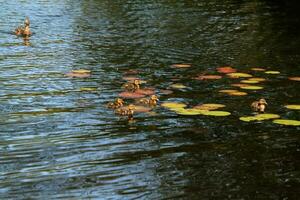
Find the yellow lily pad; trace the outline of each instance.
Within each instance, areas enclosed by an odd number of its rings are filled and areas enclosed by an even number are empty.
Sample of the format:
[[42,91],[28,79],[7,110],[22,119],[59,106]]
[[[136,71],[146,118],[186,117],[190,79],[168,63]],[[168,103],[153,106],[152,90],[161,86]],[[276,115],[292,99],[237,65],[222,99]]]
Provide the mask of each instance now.
[[284,125],[295,126],[300,126],[300,121],[296,120],[279,119],[275,120],[273,120],[273,123]]
[[199,115],[203,112],[201,110],[195,109],[181,109],[177,110],[173,110],[178,114],[183,115]]
[[252,85],[254,86],[247,86],[241,87],[242,89],[251,90],[259,90],[264,88],[260,86],[256,86]]
[[219,117],[223,116],[227,116],[231,115],[231,113],[226,111],[214,111],[204,110],[199,114],[203,115],[212,116],[221,116]]
[[218,92],[223,93],[229,93],[238,92],[238,90],[224,89],[225,90],[221,90]]
[[89,70],[83,69],[79,69],[77,70],[72,70],[73,73],[91,73],[91,71]]
[[260,114],[253,116],[240,117],[239,119],[242,121],[248,122],[253,121],[261,121],[265,120],[272,119],[280,118],[280,116],[276,114],[269,114],[265,113],[267,114]]
[[175,102],[165,102],[160,105],[162,106],[170,109],[183,108],[187,106],[187,105],[183,103]]
[[253,76],[251,74],[243,73],[230,73],[226,75],[230,76],[232,78],[248,78]]
[[221,104],[203,104],[195,106],[194,105],[193,109],[204,110],[214,110],[225,107],[225,105]]
[[248,80],[261,82],[262,81],[266,81],[266,79],[264,78],[252,77],[254,78],[249,78]]
[[244,96],[248,94],[249,93],[238,91],[234,92],[228,93],[229,95],[234,96]]
[[240,82],[245,83],[252,84],[259,83],[259,81],[251,80],[243,80]]
[[263,68],[253,67],[255,68],[251,68],[251,70],[256,71],[265,71],[265,69]]
[[280,72],[278,71],[265,71],[266,74],[280,74]]
[[96,91],[97,89],[98,88],[93,88],[83,87],[79,89],[81,90],[79,91]]
[[286,105],[285,107],[289,109],[298,110],[300,110],[300,105]]
[[176,84],[172,84],[171,87],[177,89],[182,89],[186,88],[186,86],[182,84],[178,84],[180,83]]

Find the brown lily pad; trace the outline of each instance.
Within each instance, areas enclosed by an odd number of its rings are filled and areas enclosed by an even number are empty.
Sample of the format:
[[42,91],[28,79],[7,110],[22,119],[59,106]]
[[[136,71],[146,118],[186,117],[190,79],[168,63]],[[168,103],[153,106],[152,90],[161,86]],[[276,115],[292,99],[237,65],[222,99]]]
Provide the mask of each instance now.
[[237,70],[233,68],[228,66],[229,67],[221,67],[217,68],[217,71],[220,73],[225,73],[225,74],[229,73],[233,73],[237,71]]
[[146,95],[134,92],[130,92],[124,91],[126,92],[122,92],[118,95],[123,98],[130,99],[142,98],[146,96]]
[[251,68],[251,70],[256,71],[265,71],[265,69],[257,67],[253,67],[255,68]]
[[[149,107],[142,106],[138,105],[134,105],[134,112],[138,113],[142,113],[151,111],[151,108]],[[121,107],[126,110],[127,108],[128,110],[128,106],[123,106],[125,107]]]
[[134,92],[136,93],[146,95],[151,95],[155,94],[155,91],[152,89],[139,89]]
[[287,79],[295,81],[300,81],[300,77],[290,77]]
[[171,67],[176,68],[187,68],[191,67],[191,64],[174,64],[172,65],[171,66]]

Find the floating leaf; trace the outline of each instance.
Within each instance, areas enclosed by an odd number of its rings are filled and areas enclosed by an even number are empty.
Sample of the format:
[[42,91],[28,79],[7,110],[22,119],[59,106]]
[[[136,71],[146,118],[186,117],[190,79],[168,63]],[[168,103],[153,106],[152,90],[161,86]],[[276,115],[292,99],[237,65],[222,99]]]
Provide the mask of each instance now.
[[240,82],[244,83],[251,84],[259,83],[259,81],[251,80],[243,80]]
[[226,75],[230,76],[232,78],[248,78],[253,76],[251,74],[243,73],[230,73]]
[[295,126],[300,126],[300,121],[296,120],[292,120],[280,119],[276,119],[278,120],[273,120],[273,123],[284,125]]
[[251,68],[251,70],[256,71],[265,71],[265,69],[261,68],[253,67],[255,68]]
[[253,85],[241,83],[236,83],[238,84],[231,84],[231,86],[240,87],[246,87],[251,86]]
[[194,106],[193,109],[204,110],[215,110],[226,106],[222,104],[202,104],[200,105]]
[[176,68],[187,68],[191,67],[191,64],[174,64],[172,65],[171,66],[171,67]]
[[182,84],[178,83],[176,84],[172,84],[170,87],[177,89],[182,89],[186,88],[186,86]]
[[280,74],[280,72],[278,71],[265,71],[266,74]]
[[251,90],[259,90],[264,88],[260,86],[256,86],[252,85],[254,86],[247,86],[241,87],[242,89]]
[[91,73],[91,71],[89,70],[83,69],[80,69],[76,70],[72,70],[73,73],[83,73],[83,74],[87,73]]
[[244,92],[236,91],[238,92],[235,92],[227,93],[232,96],[244,96],[248,94],[249,93]]
[[144,88],[146,89],[139,89],[134,92],[136,93],[146,95],[151,95],[155,94],[155,91],[152,89],[148,89]]
[[300,105],[286,105],[285,107],[289,109],[298,110],[300,110]]
[[98,89],[96,88],[91,88],[83,87],[79,89],[81,90],[79,91],[96,91]]
[[248,80],[261,82],[262,81],[266,81],[266,79],[264,78],[259,78],[255,77],[253,78],[249,78]]
[[280,116],[276,114],[269,114],[265,113],[267,114],[259,114],[254,116],[240,117],[239,119],[242,121],[248,122],[253,121],[261,121],[265,120],[272,119],[280,118]]
[[138,93],[134,92],[128,92],[126,91],[119,94],[120,97],[129,99],[142,98],[146,96],[143,94]]
[[219,75],[200,75],[196,77],[193,79],[200,80],[215,80],[220,79],[223,77]]
[[165,102],[160,105],[162,106],[170,109],[175,108],[183,108],[187,106],[186,104],[178,102]]
[[235,73],[237,70],[231,67],[221,67],[217,68],[217,71],[220,73],[226,73],[224,74],[231,73]]
[[238,92],[238,90],[224,89],[225,90],[221,90],[218,92],[223,93],[227,93]]
[[300,77],[290,77],[287,79],[295,81],[300,81]]
[[176,113],[182,115],[200,115],[202,112],[197,109],[178,109],[180,110],[175,110]]
[[67,77],[74,78],[87,78],[91,76],[91,74],[89,73],[78,73],[70,72],[66,74]]
[[226,111],[209,111],[205,110],[207,111],[203,111],[202,110],[201,115],[214,116],[221,116],[219,117],[223,116],[227,116],[231,115],[231,113]]

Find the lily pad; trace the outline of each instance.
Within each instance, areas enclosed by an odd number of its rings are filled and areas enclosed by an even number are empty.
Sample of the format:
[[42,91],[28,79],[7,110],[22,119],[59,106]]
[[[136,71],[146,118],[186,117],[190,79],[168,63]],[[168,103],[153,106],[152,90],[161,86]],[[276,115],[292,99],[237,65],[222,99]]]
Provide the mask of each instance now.
[[264,81],[266,81],[266,79],[264,78],[252,77],[254,78],[249,78],[248,80],[261,82]]
[[171,67],[176,68],[187,68],[191,67],[191,64],[174,64],[172,65],[171,66]]
[[227,116],[231,115],[231,113],[226,111],[211,111],[205,110],[207,111],[203,111],[202,110],[201,115],[213,116],[217,116],[219,117],[223,116]]
[[186,104],[178,102],[165,102],[160,105],[162,106],[170,109],[177,108],[183,108],[187,106]]
[[[140,113],[147,112],[151,111],[151,108],[143,106],[138,105],[134,105],[134,112]],[[121,107],[124,108],[125,110],[128,109],[128,106],[123,106],[125,107]]]
[[142,98],[146,96],[143,94],[138,93],[134,92],[130,92],[124,91],[126,92],[121,92],[119,95],[120,97],[128,99],[131,99]]
[[254,84],[259,83],[259,81],[251,80],[242,80],[241,83]]
[[136,93],[146,95],[151,95],[155,94],[155,91],[152,89],[139,89],[134,92]]
[[76,70],[72,70],[73,73],[83,73],[83,74],[87,73],[91,73],[91,71],[89,70],[83,69],[80,69]]
[[182,115],[200,115],[202,112],[197,109],[178,109],[180,110],[175,110],[176,113]]
[[296,110],[300,110],[300,105],[295,105],[297,104],[293,105],[286,105],[285,107],[289,109]]
[[265,71],[265,69],[263,68],[253,67],[255,68],[251,68],[251,70],[256,71]]
[[229,95],[234,96],[244,96],[248,94],[249,93],[238,91],[234,92],[228,93]]
[[84,87],[80,88],[80,91],[95,91],[99,88],[93,88]]
[[246,87],[251,86],[253,85],[242,83],[239,83],[235,84],[231,84],[231,86],[240,87]]
[[265,120],[272,119],[280,118],[280,116],[276,114],[269,114],[265,113],[267,114],[260,114],[253,116],[240,117],[239,119],[242,121],[248,122],[253,121],[261,121]]
[[238,90],[224,89],[225,90],[221,90],[218,92],[223,93],[227,93],[238,92]]
[[279,119],[275,120],[273,120],[273,123],[284,125],[295,126],[300,126],[300,121],[296,120]]
[[202,104],[200,105],[194,106],[193,109],[204,110],[215,110],[226,106],[222,104]]
[[247,86],[241,87],[242,89],[251,90],[259,90],[264,88],[260,86],[256,86],[252,85],[254,86]]
[[74,78],[87,78],[91,76],[91,74],[89,73],[78,73],[70,72],[66,74],[67,77]]
[[265,71],[266,74],[280,74],[280,72],[278,71]]
[[217,68],[217,71],[220,73],[226,73],[224,74],[231,73],[235,73],[237,70],[231,67],[221,67]]
[[186,86],[182,84],[178,83],[176,84],[172,84],[170,87],[177,89],[182,89],[186,88]]
[[200,80],[217,80],[222,78],[222,76],[218,75],[200,75],[196,77],[193,79]]
[[230,73],[226,75],[230,76],[232,78],[248,78],[253,76],[251,74],[243,73]]
[[290,77],[287,79],[295,81],[300,81],[300,77]]

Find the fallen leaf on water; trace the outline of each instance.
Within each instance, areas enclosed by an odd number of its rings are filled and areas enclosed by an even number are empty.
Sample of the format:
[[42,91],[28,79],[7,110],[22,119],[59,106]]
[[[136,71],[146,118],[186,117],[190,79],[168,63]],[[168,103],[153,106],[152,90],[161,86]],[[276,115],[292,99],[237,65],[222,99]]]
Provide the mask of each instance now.
[[226,111],[203,111],[202,110],[201,115],[213,116],[222,117],[231,115],[231,113]]
[[242,80],[241,83],[254,84],[259,83],[259,81],[251,80]]
[[275,120],[273,120],[273,123],[284,125],[295,126],[300,126],[300,121],[296,120],[279,119]]
[[200,75],[196,77],[193,79],[200,80],[217,80],[222,78],[222,76],[218,75]]
[[186,86],[182,84],[178,83],[177,84],[173,84],[169,86],[176,89],[182,89],[186,88]]
[[229,67],[221,67],[217,68],[217,71],[220,73],[225,73],[225,74],[229,73],[233,73],[237,71],[237,70],[233,68],[228,66]]
[[174,64],[172,65],[171,66],[171,67],[176,68],[187,68],[191,67],[191,64]]
[[262,68],[254,67],[255,68],[251,68],[251,70],[256,71],[264,71],[266,70]]
[[129,99],[142,98],[146,96],[143,94],[138,93],[134,92],[130,92],[124,91],[126,92],[121,92],[119,95],[120,97]]
[[261,78],[253,77],[254,78],[249,78],[248,80],[261,82],[262,81],[266,81],[266,79],[265,78]]
[[187,106],[186,104],[178,102],[165,102],[160,105],[162,106],[170,109],[177,108],[183,108]]
[[280,74],[280,72],[278,71],[265,71],[266,74]]
[[200,115],[201,113],[202,112],[197,109],[177,109],[179,110],[174,110],[177,114],[182,115]]
[[280,116],[276,114],[270,114],[264,113],[266,114],[258,114],[254,116],[239,117],[241,118],[238,118],[242,121],[248,122],[253,121],[261,121],[265,120],[272,119],[280,118]]
[[200,105],[194,106],[193,109],[204,110],[215,110],[226,106],[222,104],[202,104]]
[[253,86],[245,86],[241,87],[241,89],[252,90],[259,90],[264,88],[260,86],[256,86],[252,85]]
[[300,77],[290,77],[287,79],[295,81],[300,81]]
[[293,105],[286,105],[285,107],[289,109],[296,110],[300,110],[300,105],[295,105],[297,104]]
[[230,73],[226,75],[230,76],[228,77],[235,78],[248,78],[253,76],[251,74],[243,73]]
[[244,96],[248,94],[249,93],[238,91],[236,92],[227,93],[229,94],[227,95],[236,96]]

